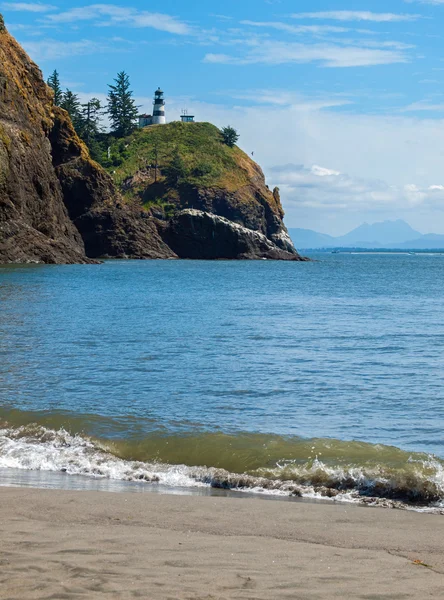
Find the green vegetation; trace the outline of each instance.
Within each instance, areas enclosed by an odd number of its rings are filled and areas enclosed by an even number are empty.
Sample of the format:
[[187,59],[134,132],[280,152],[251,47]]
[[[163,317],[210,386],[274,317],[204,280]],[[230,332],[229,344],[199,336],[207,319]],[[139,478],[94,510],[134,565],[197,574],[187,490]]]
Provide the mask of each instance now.
[[[249,179],[253,174],[250,162],[244,153],[236,146],[239,136],[237,131],[229,125],[221,130],[208,123],[188,123],[174,122],[166,125],[137,129],[138,108],[135,103],[129,77],[125,71],[118,73],[113,85],[109,85],[107,107],[102,107],[99,100],[94,98],[82,105],[79,96],[68,89],[62,93],[58,71],[54,71],[48,81],[55,93],[55,103],[68,112],[78,135],[88,146],[92,158],[106,168],[127,199],[137,199],[145,205],[160,205],[167,211],[174,208],[170,202],[177,202],[181,196],[189,196],[190,189],[210,187],[235,192],[249,183]],[[101,126],[104,112],[110,117],[111,132],[106,134]]]
[[102,119],[103,109],[100,102],[97,98],[93,98],[83,105],[81,103],[78,95],[67,89],[62,95],[60,103],[60,107],[68,112],[74,127],[78,135],[85,142],[89,149],[91,155],[94,160],[99,161],[103,161],[104,148],[101,141],[103,132],[101,123]]
[[116,85],[109,85],[108,103],[108,107],[107,111],[111,121],[111,130],[114,135],[119,138],[129,135],[135,128],[138,115],[138,109],[133,98],[133,93],[130,88],[130,83],[129,76],[123,71],[119,73],[114,81]]
[[60,107],[67,111],[70,115],[74,126],[77,130],[81,123],[81,103],[78,96],[68,89],[63,93],[60,105]]
[[[109,163],[109,148],[118,140],[131,134],[136,127],[138,108],[133,100],[129,77],[125,72],[120,72],[114,81],[116,85],[109,85],[108,105],[104,108],[96,97],[82,104],[78,95],[67,88],[64,93],[61,88],[59,72],[55,70],[46,83],[54,90],[54,103],[68,112],[71,118],[74,128],[81,139],[86,143],[93,159],[104,165]],[[104,133],[102,125],[103,116],[105,113],[109,115],[111,123],[111,134]],[[114,163],[119,161],[114,155]],[[119,150],[119,156],[123,153]]]
[[111,147],[110,159],[105,162],[105,166],[113,177],[116,184],[121,187],[123,194],[128,198],[138,198],[146,205],[168,205],[191,188],[220,188],[233,192],[249,183],[250,171],[250,161],[238,147],[231,148],[224,144],[223,136],[220,130],[209,123],[188,123],[174,122],[167,125],[153,126],[138,130],[123,140],[115,140]]
[[237,131],[232,127],[231,126],[227,126],[222,129],[222,134],[224,143],[228,146],[230,147],[234,147],[238,141],[240,136],[239,135]]
[[164,172],[166,176],[166,182],[168,186],[172,187],[176,187],[187,180],[188,170],[182,157],[177,147],[174,152],[170,163],[164,168]]
[[0,13],[0,32],[5,31],[6,29],[3,16]]
[[63,94],[61,85],[58,71],[54,70],[52,74],[48,79],[47,83],[49,87],[53,89],[54,95],[54,103],[56,106],[60,106],[63,98]]
[[104,148],[101,142],[101,135],[103,132],[101,123],[103,110],[100,102],[97,98],[93,98],[85,104],[82,107],[80,118],[78,131],[80,136],[86,143],[94,160],[101,161],[103,157]]

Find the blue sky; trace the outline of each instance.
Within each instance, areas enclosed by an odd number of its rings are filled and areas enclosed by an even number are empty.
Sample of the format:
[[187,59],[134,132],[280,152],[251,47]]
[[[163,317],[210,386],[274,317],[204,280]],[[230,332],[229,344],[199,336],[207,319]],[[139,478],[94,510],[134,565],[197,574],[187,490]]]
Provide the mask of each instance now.
[[138,0],[96,3],[74,0],[40,2],[0,2],[0,8],[10,30],[47,74],[57,67],[63,84],[85,97],[105,98],[107,85],[122,68],[129,73],[140,109],[149,111],[153,89],[162,85],[167,95],[167,117],[174,121],[185,107],[200,120],[208,120],[220,126],[231,124],[239,130],[241,147],[253,154],[264,169],[270,185],[280,185],[288,226],[312,228],[329,234],[341,234],[365,221],[403,218],[420,231],[444,233],[444,0],[317,0],[226,0],[222,2],[195,0],[191,2]]

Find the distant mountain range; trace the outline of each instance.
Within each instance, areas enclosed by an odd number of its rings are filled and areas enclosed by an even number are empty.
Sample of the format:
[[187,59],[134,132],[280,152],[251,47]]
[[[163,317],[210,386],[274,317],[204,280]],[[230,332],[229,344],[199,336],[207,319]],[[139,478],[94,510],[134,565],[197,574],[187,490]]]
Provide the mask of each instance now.
[[396,220],[371,224],[365,223],[344,236],[335,237],[306,229],[289,229],[290,236],[298,249],[348,248],[381,249],[410,249],[415,250],[444,249],[444,235],[430,234],[424,235],[412,228],[409,224],[402,220]]

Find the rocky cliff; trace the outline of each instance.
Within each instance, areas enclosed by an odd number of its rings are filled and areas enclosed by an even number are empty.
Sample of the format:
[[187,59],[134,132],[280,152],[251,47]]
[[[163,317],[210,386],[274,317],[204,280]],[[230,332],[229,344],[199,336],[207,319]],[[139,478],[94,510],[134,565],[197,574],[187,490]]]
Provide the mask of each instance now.
[[113,165],[108,168],[127,205],[141,206],[145,212],[153,217],[161,237],[178,256],[185,258],[271,258],[285,260],[301,260],[293,245],[283,221],[284,214],[278,189],[271,191],[266,184],[263,173],[259,166],[237,146],[230,147],[225,144],[220,130],[209,123],[188,123],[174,122],[164,126],[154,126],[139,130],[125,140],[118,142],[112,150]]
[[163,258],[175,255],[162,241],[153,223],[132,206],[123,204],[111,178],[100,166],[90,159],[87,149],[75,133],[67,113],[54,106],[52,92],[44,82],[41,72],[15,40],[7,32],[1,19],[0,24],[0,262],[82,263],[101,256],[148,258]]
[[104,257],[153,258],[264,258],[300,260],[283,224],[283,213],[278,191],[271,192],[267,187],[261,169],[238,148],[229,148],[223,144],[219,130],[209,124],[186,124],[178,123],[137,131],[126,140],[116,142],[108,172],[90,158],[87,148],[75,133],[67,113],[54,106],[52,93],[43,80],[41,72],[5,28],[0,14],[0,262],[86,263]]
[[91,258],[115,257],[145,259],[168,258],[177,257],[174,253],[161,239],[153,219],[134,202],[125,202],[115,186],[111,177],[96,163],[90,159],[87,149],[78,137],[66,112],[56,107],[54,109],[55,119],[50,135],[53,165],[62,190],[64,202],[71,220],[81,235],[85,248],[86,255]]
[[66,262],[87,262],[81,236],[69,218],[63,199],[62,192],[52,164],[51,146],[49,138],[54,122],[52,95],[43,80],[40,71],[6,30],[0,18],[0,261],[5,262],[20,262],[33,261],[53,263]]

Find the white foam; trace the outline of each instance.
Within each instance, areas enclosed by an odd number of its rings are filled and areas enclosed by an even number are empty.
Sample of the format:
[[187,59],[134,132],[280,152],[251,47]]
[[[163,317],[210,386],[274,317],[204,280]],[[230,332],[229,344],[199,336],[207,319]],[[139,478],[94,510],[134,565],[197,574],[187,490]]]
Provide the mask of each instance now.
[[116,480],[156,482],[175,487],[185,487],[206,485],[193,480],[187,472],[188,467],[179,465],[171,466],[154,463],[146,463],[124,460],[114,456],[105,448],[87,438],[78,435],[74,436],[63,430],[56,432],[39,427],[35,435],[31,435],[27,432],[27,428],[20,428],[15,430],[7,429],[0,429],[0,468],[7,468],[44,471],[64,472],[70,475],[79,475]]
[[[63,429],[56,432],[37,425],[17,428],[0,428],[0,468],[65,473],[69,475],[80,475],[97,479],[145,482],[152,485],[158,484],[173,488],[203,488],[218,487],[244,492],[280,496],[292,495],[338,502],[362,502],[403,507],[402,503],[375,497],[365,498],[379,485],[388,490],[400,485],[396,473],[392,481],[381,467],[376,466],[372,469],[331,467],[316,458],[312,463],[301,466],[284,461],[274,469],[251,475],[241,475],[210,467],[201,466],[171,465],[155,462],[140,462],[121,459],[113,454],[110,447],[80,435],[72,435]],[[418,464],[417,471],[413,471],[411,485],[420,487],[430,483],[442,493],[442,499],[426,507],[417,508],[416,510],[427,510],[444,508],[444,468],[440,462],[432,457]]]

